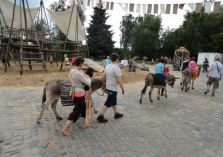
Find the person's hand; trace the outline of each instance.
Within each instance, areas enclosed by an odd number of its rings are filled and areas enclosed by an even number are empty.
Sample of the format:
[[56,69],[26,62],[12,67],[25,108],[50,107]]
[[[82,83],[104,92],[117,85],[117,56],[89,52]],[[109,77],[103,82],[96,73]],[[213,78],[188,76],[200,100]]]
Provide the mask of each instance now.
[[125,93],[124,89],[122,89],[122,95],[126,94]]

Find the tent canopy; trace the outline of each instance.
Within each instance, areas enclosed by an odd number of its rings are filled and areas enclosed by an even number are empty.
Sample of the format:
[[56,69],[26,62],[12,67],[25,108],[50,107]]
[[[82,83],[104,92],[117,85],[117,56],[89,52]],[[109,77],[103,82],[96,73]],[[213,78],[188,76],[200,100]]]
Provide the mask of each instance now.
[[[68,33],[68,35],[67,38],[72,41],[81,41],[86,40],[85,35],[84,29],[80,19],[78,15],[77,14],[77,9],[74,5],[73,12],[73,14],[72,11],[72,7],[68,9],[65,11],[57,12],[53,12],[48,9],[46,10],[49,12],[50,16],[55,23],[64,34],[67,35],[67,31]],[[70,22],[70,24],[69,31],[68,30],[69,23]],[[70,19],[71,17],[71,23],[70,21]],[[72,18],[71,15],[72,14]]]
[[[14,3],[11,2],[7,0],[0,0],[0,8],[2,12],[3,16],[1,14],[0,16],[0,20],[4,26],[6,22],[6,26],[11,27],[12,20],[13,14]],[[13,28],[16,28],[21,29],[19,28],[25,29],[25,25],[24,16],[23,7],[17,6],[16,4],[15,10],[13,26]],[[28,9],[26,9],[27,23],[27,27],[29,28],[33,25],[33,21],[35,18],[38,12],[39,8],[32,8],[34,9],[30,9],[30,14]],[[31,18],[30,16],[31,13]],[[5,23],[4,21],[5,19]]]
[[186,53],[190,53],[189,52],[185,47],[180,47],[180,48],[175,51],[177,52]]

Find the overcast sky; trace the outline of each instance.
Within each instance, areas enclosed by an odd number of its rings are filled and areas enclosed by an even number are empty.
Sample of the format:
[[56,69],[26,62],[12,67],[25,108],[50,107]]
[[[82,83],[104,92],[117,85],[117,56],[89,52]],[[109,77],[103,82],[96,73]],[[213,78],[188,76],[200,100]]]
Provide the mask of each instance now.
[[[161,15],[162,19],[162,25],[164,29],[169,28],[177,28],[183,23],[184,19],[185,11],[179,9],[178,12],[178,14],[163,14]],[[114,41],[116,41],[115,46],[118,47],[119,47],[120,36],[121,34],[119,27],[120,29],[120,23],[122,19],[122,15],[121,10],[118,10],[111,12],[108,10],[108,12],[111,15],[107,22],[108,24],[112,25],[112,28],[111,28],[114,33],[113,38]],[[106,1],[110,2],[112,1],[120,3],[135,3],[139,2],[143,4],[149,3],[154,4],[169,4],[190,3],[194,3],[203,2],[203,0],[103,0]],[[90,7],[87,8],[86,13],[88,16],[86,17],[85,26],[86,27],[88,27],[91,19],[91,16],[90,16],[93,12],[93,9]],[[40,5],[40,0],[28,0],[30,7],[39,7]],[[59,0],[43,0],[44,4],[44,5],[47,9],[53,2],[57,2]],[[223,0],[221,0],[221,3],[222,4],[223,4]],[[13,1],[15,0],[11,0],[9,1]],[[220,0],[216,0],[216,1],[220,1]],[[16,1],[20,2],[18,0]],[[187,8],[186,6],[185,9]]]

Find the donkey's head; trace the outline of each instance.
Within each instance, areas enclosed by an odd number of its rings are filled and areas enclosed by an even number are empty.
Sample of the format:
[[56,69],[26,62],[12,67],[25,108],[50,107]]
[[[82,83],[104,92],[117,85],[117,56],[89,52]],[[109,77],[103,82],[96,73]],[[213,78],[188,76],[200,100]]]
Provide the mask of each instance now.
[[174,75],[170,74],[167,76],[167,84],[173,88],[175,83],[176,79],[178,79],[180,78],[176,78]]
[[86,74],[90,77],[93,77],[94,71],[94,69],[90,67],[86,69],[85,74]]

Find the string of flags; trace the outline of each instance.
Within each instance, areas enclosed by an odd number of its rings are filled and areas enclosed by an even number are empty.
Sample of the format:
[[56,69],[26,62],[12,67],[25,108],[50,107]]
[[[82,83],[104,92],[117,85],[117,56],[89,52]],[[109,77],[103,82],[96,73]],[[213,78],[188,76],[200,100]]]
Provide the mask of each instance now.
[[[104,5],[107,10],[113,10],[115,6],[115,5],[119,5],[125,12],[134,13],[153,14],[177,14],[179,9],[184,9],[185,5],[187,5],[190,9],[191,11],[197,13],[198,15],[201,11],[203,5],[205,13],[210,13],[212,12],[217,14],[220,13],[221,9],[221,2],[219,1],[202,3],[190,3],[172,4],[144,4],[126,3],[120,3],[104,0]],[[95,4],[94,0],[88,0],[86,5],[89,6],[91,6]],[[99,0],[95,0],[97,1]]]

